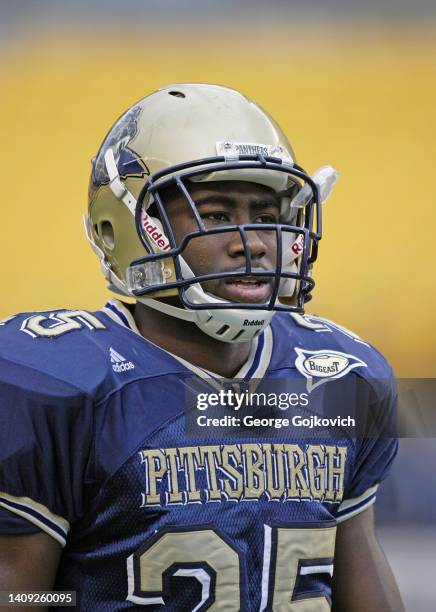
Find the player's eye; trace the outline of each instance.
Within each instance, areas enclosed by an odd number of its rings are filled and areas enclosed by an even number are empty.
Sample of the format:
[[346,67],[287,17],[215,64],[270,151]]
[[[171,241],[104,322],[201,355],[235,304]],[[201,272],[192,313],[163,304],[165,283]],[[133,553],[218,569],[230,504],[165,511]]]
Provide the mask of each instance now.
[[230,218],[228,214],[224,212],[220,211],[208,211],[210,212],[205,211],[200,214],[201,219],[204,221],[214,223],[230,223]]
[[268,213],[270,214],[266,214],[258,215],[255,220],[255,223],[271,224],[275,224],[279,222],[278,215],[272,214]]

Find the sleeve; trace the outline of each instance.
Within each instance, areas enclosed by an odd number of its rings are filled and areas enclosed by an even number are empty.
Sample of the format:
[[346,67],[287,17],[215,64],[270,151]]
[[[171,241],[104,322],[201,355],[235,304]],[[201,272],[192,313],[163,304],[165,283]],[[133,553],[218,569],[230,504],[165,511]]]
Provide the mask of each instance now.
[[21,534],[43,530],[64,545],[70,527],[84,513],[87,484],[91,482],[93,426],[93,407],[91,399],[80,390],[69,384],[34,369],[6,361],[0,357],[0,534]]
[[396,433],[397,407],[398,397],[396,382],[391,370],[391,376],[386,379],[378,379],[371,382],[371,395],[368,399],[364,420],[366,425],[356,440],[353,468],[349,483],[344,492],[344,498],[337,511],[337,522],[341,522],[363,511],[375,502],[377,490],[381,482],[387,477],[398,450],[398,439]]

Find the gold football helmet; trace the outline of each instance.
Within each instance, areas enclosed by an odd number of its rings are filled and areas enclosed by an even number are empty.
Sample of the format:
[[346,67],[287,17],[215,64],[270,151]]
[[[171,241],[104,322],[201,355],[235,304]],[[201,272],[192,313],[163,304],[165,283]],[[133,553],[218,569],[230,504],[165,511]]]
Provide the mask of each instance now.
[[[121,116],[108,133],[94,160],[89,189],[89,206],[85,221],[87,235],[111,289],[176,317],[194,322],[206,333],[220,340],[237,343],[249,340],[264,330],[277,310],[301,312],[314,285],[310,271],[316,258],[321,232],[321,203],[328,195],[338,175],[330,166],[323,167],[311,177],[297,164],[290,144],[278,125],[262,108],[235,90],[211,84],[178,84],[165,87],[142,99]],[[252,264],[246,234],[254,228],[247,225],[229,225],[217,229],[205,228],[195,209],[195,203],[190,194],[190,184],[210,181],[247,181],[272,188],[280,200],[280,224],[256,224],[256,231],[275,231],[277,256],[275,269],[258,271]],[[239,232],[245,251],[245,268],[233,273],[216,271],[199,277],[183,258],[186,244],[195,237],[212,235],[219,231]],[[202,287],[202,280],[238,276],[271,278],[271,296],[262,304],[228,302],[208,293]],[[165,192],[170,187],[178,189],[197,220],[198,230],[177,244],[165,207]],[[178,296],[181,305],[174,305],[160,298]]]

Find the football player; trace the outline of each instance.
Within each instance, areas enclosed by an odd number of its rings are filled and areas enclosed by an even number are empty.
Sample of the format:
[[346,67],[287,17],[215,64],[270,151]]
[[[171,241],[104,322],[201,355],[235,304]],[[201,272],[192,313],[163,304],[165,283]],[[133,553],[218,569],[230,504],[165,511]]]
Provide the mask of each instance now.
[[[394,418],[396,393],[390,366],[373,347],[338,325],[303,313],[314,285],[311,273],[321,235],[321,207],[338,175],[329,165],[310,175],[296,162],[293,150],[279,126],[262,108],[233,89],[207,84],[180,84],[162,88],[134,105],[112,127],[93,161],[85,230],[110,288],[120,296],[95,313],[83,310],[27,313],[10,318],[0,326],[0,590],[76,590],[78,608],[89,612],[134,609],[192,611],[209,610],[275,610],[355,612],[402,611],[396,583],[374,536],[373,508],[377,487],[387,474],[398,446],[388,427]],[[358,418],[369,409],[376,427],[360,436],[344,422],[342,407]],[[331,391],[337,382],[359,391],[355,406]],[[274,394],[289,405],[269,403]]]

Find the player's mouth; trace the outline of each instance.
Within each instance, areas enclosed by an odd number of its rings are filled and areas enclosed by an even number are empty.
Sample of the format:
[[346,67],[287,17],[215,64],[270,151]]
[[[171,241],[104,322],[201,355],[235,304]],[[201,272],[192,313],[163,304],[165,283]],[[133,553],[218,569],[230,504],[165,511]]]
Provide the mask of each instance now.
[[225,281],[224,285],[225,299],[236,302],[243,302],[264,303],[269,299],[271,292],[271,279],[258,276],[259,277],[250,277],[232,278]]

